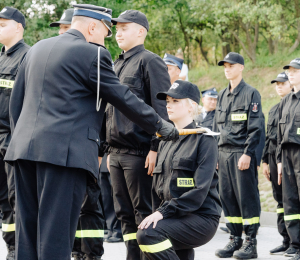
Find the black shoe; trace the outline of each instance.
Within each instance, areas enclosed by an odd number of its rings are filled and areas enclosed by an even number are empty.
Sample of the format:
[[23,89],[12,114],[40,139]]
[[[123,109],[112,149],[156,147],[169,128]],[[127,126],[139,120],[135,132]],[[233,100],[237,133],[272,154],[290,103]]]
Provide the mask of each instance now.
[[297,253],[297,249],[294,248],[290,246],[284,253],[284,256],[288,257],[292,257]]
[[257,242],[256,238],[252,238],[248,236],[247,236],[243,245],[238,251],[234,252],[233,257],[237,259],[247,259],[256,258],[258,257],[257,252]]
[[112,232],[108,230],[107,231],[104,236],[104,240],[105,240],[112,236]]
[[109,236],[108,240],[107,238],[105,242],[112,243],[124,242],[123,237],[120,238],[111,236],[110,238]]
[[8,255],[7,253],[6,260],[15,260],[15,246],[7,245]]
[[231,235],[229,239],[230,239],[230,242],[223,248],[225,249],[218,249],[215,253],[215,255],[221,258],[229,258],[233,256],[234,251],[238,250],[241,248],[243,241],[244,240],[240,237],[235,236]]
[[279,246],[271,250],[270,249],[270,254],[277,254],[281,253],[283,254],[289,247],[289,245],[285,245],[283,244]]
[[230,233],[228,228],[226,227],[220,227],[220,231],[221,230],[227,233]]
[[72,256],[74,259],[75,260],[84,260],[84,254],[77,252],[72,252]]
[[293,257],[289,259],[292,260],[300,260],[300,251],[297,251]]

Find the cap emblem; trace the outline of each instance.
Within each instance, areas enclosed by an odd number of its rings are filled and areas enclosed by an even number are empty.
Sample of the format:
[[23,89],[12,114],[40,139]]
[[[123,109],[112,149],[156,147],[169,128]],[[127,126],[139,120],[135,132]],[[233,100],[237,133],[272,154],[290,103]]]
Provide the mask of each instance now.
[[66,13],[64,12],[61,18],[61,20],[64,20],[66,17]]
[[286,75],[283,73],[280,74],[276,77],[281,78],[286,78]]
[[226,59],[228,59],[230,55],[228,53],[225,58]]
[[300,60],[299,59],[295,59],[290,62],[292,63],[296,63],[300,64]]
[[164,58],[167,58],[167,54],[166,55],[165,53]]
[[119,16],[123,15],[127,13],[127,9],[126,11],[122,12]]
[[175,89],[180,85],[177,83],[173,83],[171,87],[170,86],[170,91],[171,89]]
[[216,91],[216,88],[213,88],[213,91]]
[[7,8],[3,8],[0,13],[3,13],[7,11]]

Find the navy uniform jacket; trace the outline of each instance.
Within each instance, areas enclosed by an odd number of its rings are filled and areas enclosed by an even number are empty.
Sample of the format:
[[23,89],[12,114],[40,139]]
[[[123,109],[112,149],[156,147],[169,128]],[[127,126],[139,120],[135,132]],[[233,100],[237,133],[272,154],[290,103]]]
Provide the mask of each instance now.
[[131,92],[127,86],[121,85],[112,68],[111,55],[106,49],[101,47],[100,71],[101,83],[100,97],[103,98],[100,111],[96,112],[98,46],[88,43],[82,34],[74,28],[63,34],[63,35],[40,41],[30,49],[19,70],[12,93],[10,105],[11,126],[13,134],[5,159],[10,162],[20,159],[49,163],[61,166],[85,169],[98,177],[99,167],[97,158],[100,141],[99,135],[107,102],[110,103],[150,134],[154,134],[162,125],[161,119],[152,108],[148,106]]
[[207,114],[205,118],[203,120],[203,113],[202,113],[195,119],[195,123],[196,122],[198,126],[203,127],[210,128],[208,129],[212,130],[215,113],[215,110],[214,110],[212,111],[207,112]]

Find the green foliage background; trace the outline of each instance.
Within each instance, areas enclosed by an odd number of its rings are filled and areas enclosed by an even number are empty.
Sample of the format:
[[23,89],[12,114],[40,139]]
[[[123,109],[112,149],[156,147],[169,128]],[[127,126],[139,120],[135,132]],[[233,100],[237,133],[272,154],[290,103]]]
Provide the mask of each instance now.
[[[282,52],[292,53],[297,50],[300,40],[300,13],[299,0],[166,0],[79,0],[75,1],[67,0],[16,0],[1,0],[0,9],[6,6],[12,6],[17,8],[25,14],[27,22],[24,39],[30,46],[40,40],[57,35],[57,28],[50,28],[48,24],[59,19],[65,9],[72,7],[72,3],[87,3],[107,7],[113,9],[113,16],[117,17],[120,13],[128,9],[138,9],[147,15],[150,25],[150,30],[147,37],[146,48],[162,56],[166,52],[175,54],[179,50],[183,50],[186,62],[190,68],[194,67],[215,65],[217,61],[230,51],[240,52],[255,65],[258,56],[267,56]],[[120,51],[113,36],[106,40],[106,44],[114,59]]]

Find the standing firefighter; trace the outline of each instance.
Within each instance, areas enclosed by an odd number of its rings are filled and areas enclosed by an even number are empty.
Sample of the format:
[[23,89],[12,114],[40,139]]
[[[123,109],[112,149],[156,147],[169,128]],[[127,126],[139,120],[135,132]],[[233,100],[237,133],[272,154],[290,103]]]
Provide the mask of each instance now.
[[290,64],[285,66],[284,69],[287,69],[287,73],[290,83],[293,85],[294,91],[284,97],[280,103],[278,110],[279,118],[279,124],[277,136],[277,155],[278,177],[278,184],[280,185],[282,179],[282,189],[284,213],[284,220],[290,240],[290,245],[296,252],[291,260],[300,260],[300,166],[299,162],[300,146],[300,75],[300,57],[291,61]]
[[50,27],[59,27],[59,35],[63,34],[71,28],[71,24],[74,12],[74,10],[75,9],[71,8],[64,11],[62,16],[60,20],[52,23],[51,22]]
[[[278,176],[276,160],[277,136],[278,120],[279,116],[278,111],[280,103],[278,103],[270,109],[268,118],[267,129],[267,133],[265,145],[262,158],[263,166],[263,173],[268,180],[272,182],[273,196],[277,203],[277,223],[278,231],[283,238],[283,243],[279,246],[271,250],[270,249],[270,254],[283,253],[290,255],[295,253],[295,248],[289,248],[290,241],[285,224],[284,219],[284,213],[282,195],[282,186],[278,184]],[[271,81],[271,84],[276,84],[276,91],[279,96],[283,98],[291,92],[291,85],[285,72],[281,72],[283,73],[278,74],[277,78]]]
[[18,75],[11,95],[10,112],[13,135],[5,157],[6,161],[15,165],[16,191],[16,256],[16,260],[69,260],[73,245],[80,211],[86,190],[87,183],[96,182],[99,172],[98,152],[100,143],[99,135],[107,101],[113,105],[150,134],[161,133],[164,139],[177,139],[178,131],[169,123],[159,117],[154,110],[133,94],[127,86],[121,85],[112,68],[111,56],[103,46],[105,37],[109,34],[110,9],[89,5],[76,5],[78,14],[73,18],[71,30],[59,36],[40,41],[31,48],[19,69]]
[[0,13],[0,43],[4,45],[1,50],[0,59],[0,210],[3,215],[3,225],[2,223],[3,238],[7,245],[8,251],[7,260],[13,260],[15,252],[15,232],[14,213],[15,199],[14,176],[13,167],[3,161],[11,136],[9,117],[9,104],[11,92],[14,86],[15,79],[19,66],[23,60],[27,52],[30,47],[24,43],[23,36],[25,25],[25,18],[23,14],[15,8],[9,7],[5,7]]
[[[256,234],[259,228],[260,208],[260,203],[258,189],[257,164],[256,162],[255,151],[259,142],[261,133],[262,115],[260,94],[256,89],[245,83],[242,77],[242,73],[244,68],[244,59],[240,54],[232,52],[226,56],[224,60],[217,64],[224,67],[226,79],[230,80],[228,87],[219,93],[217,106],[215,115],[214,130],[221,133],[218,140],[219,152],[219,159],[218,164],[220,180],[219,184],[220,196],[225,216],[226,224],[231,234],[230,241],[224,249],[217,250],[215,254],[219,257],[224,258],[233,256],[238,259],[242,259],[257,258],[256,239]],[[246,235],[245,243],[243,244],[242,234],[244,228]]]
[[[110,169],[114,203],[116,214],[121,223],[123,236],[127,249],[127,260],[137,260],[141,258],[145,259],[141,252],[136,240],[137,227],[145,217],[151,214],[151,195],[152,175],[155,165],[159,140],[134,123],[128,120],[117,107],[112,104],[108,108],[106,113],[107,119],[107,141],[109,145],[109,161],[108,165]],[[159,56],[145,49],[144,43],[149,27],[148,20],[144,14],[135,10],[127,10],[112,20],[116,27],[117,31],[116,38],[119,46],[123,51],[115,62],[114,69],[122,84],[128,85],[129,89],[139,98],[154,109],[163,119],[168,119],[165,100],[156,100],[156,94],[160,91],[167,91],[170,86],[170,80],[166,65]]]

